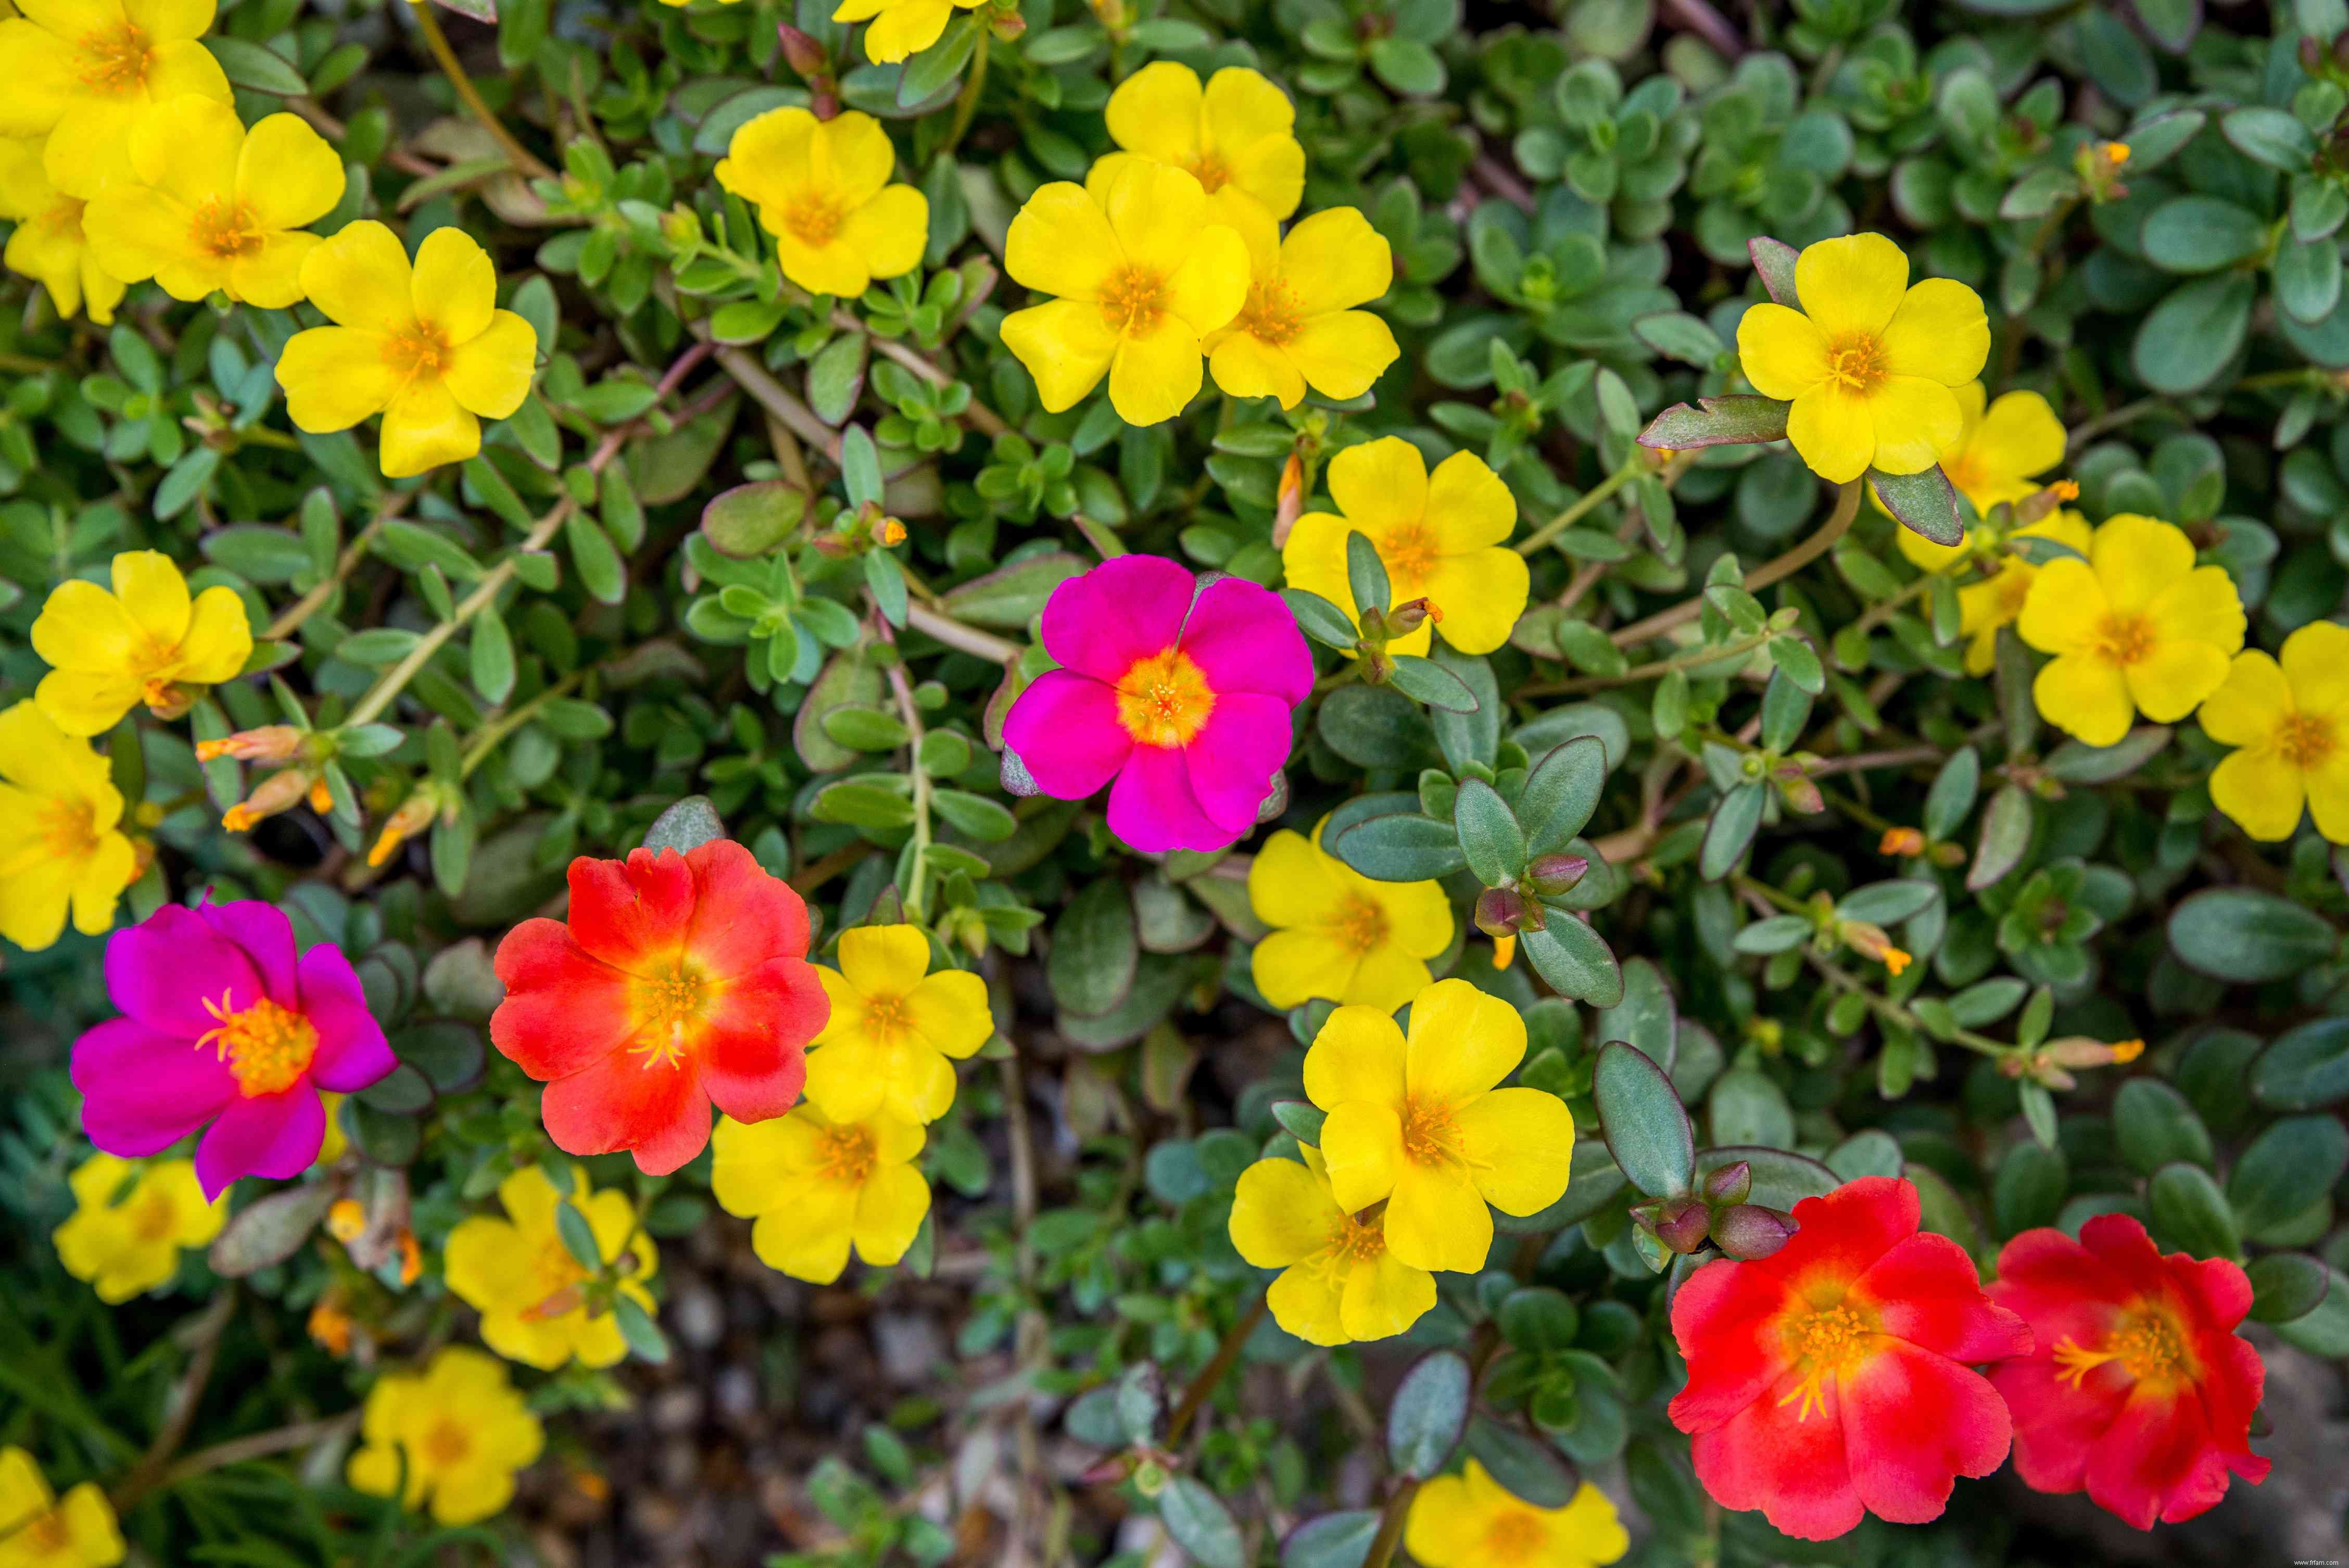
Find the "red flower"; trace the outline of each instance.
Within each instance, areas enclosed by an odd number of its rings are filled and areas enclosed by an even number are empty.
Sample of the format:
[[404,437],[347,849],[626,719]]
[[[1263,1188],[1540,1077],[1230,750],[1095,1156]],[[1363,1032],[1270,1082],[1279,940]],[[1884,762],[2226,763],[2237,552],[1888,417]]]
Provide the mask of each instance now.
[[2271,1462],[2248,1450],[2249,1421],[2262,1395],[2263,1367],[2256,1349],[2235,1334],[2253,1294],[2242,1270],[2230,1261],[2159,1253],[2137,1219],[2113,1213],[2086,1221],[2077,1243],[2051,1228],[2027,1231],[2004,1244],[1992,1296],[2029,1321],[2038,1343],[2031,1356],[1996,1367],[1991,1377],[2014,1415],[2016,1471],[2035,1491],[2061,1493],[2085,1490],[2095,1503],[2141,1530],[2192,1518],[2212,1508],[2226,1493],[2231,1471],[2256,1484],[2267,1476]]
[[787,884],[765,872],[743,845],[717,840],[688,851],[634,850],[625,862],[580,857],[571,863],[569,923],[533,918],[513,928],[500,944],[494,965],[508,992],[491,1020],[492,1042],[533,1078],[547,1083],[541,1109],[548,1134],[564,1151],[583,1155],[628,1150],[647,1174],[667,1174],[692,1160],[709,1142],[711,1102],[740,1121],[753,1122],[783,1115],[800,1098],[805,1074],[804,1047],[829,1020],[829,1004],[806,957],[811,929],[804,903]]
[[1826,1540],[1854,1529],[1865,1510],[1894,1522],[1925,1522],[1942,1513],[1957,1476],[1988,1475],[2008,1453],[2009,1414],[1989,1381],[1965,1366],[2027,1353],[2033,1338],[2023,1320],[1988,1300],[1967,1252],[1945,1236],[1919,1233],[1920,1196],[1909,1181],[1872,1176],[1795,1205],[1797,1232],[1781,1251],[1756,1262],[1715,1261],[1693,1273],[1672,1303],[1672,1328],[1689,1367],[1689,1383],[1669,1406],[1673,1423],[1691,1435],[1695,1472],[1713,1499],[1728,1509],[1761,1509],[1777,1530],[1806,1540]]

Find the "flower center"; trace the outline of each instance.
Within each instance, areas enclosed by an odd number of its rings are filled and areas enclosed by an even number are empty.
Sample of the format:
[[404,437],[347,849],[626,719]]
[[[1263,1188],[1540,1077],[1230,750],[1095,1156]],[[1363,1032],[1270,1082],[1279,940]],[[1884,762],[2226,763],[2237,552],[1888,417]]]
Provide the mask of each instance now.
[[262,251],[264,241],[259,221],[247,205],[233,199],[215,196],[196,208],[190,229],[191,241],[198,251],[222,262],[253,255]]
[[152,56],[145,32],[135,25],[126,22],[116,27],[86,35],[79,41],[84,59],[78,77],[84,86],[99,93],[122,94],[145,88]]
[[463,1426],[452,1418],[443,1418],[426,1433],[420,1447],[428,1467],[437,1470],[450,1470],[460,1465],[470,1455],[472,1446],[471,1436]]
[[31,221],[39,228],[59,239],[79,244],[84,241],[82,222],[86,203],[79,199],[61,197],[46,211]]
[[434,323],[419,320],[406,328],[389,335],[381,352],[383,360],[404,377],[437,378],[446,370],[452,357],[452,347],[445,332]]
[[792,201],[785,212],[784,224],[793,236],[811,247],[822,247],[831,242],[838,234],[845,215],[840,203],[827,195],[812,191],[802,192]]
[[1102,290],[1099,301],[1104,318],[1112,329],[1128,335],[1146,335],[1156,328],[1166,309],[1166,288],[1164,279],[1156,272],[1131,264],[1113,274]]
[[1213,151],[1203,151],[1194,159],[1187,160],[1185,166],[1199,181],[1205,191],[1213,193],[1230,181],[1231,170],[1220,154]]
[[22,1532],[36,1560],[64,1553],[72,1544],[72,1533],[63,1507],[55,1507],[38,1515],[22,1527]]
[[248,1097],[279,1093],[292,1087],[309,1068],[318,1045],[316,1028],[305,1017],[264,997],[242,1011],[230,1011],[225,992],[218,1002],[207,1000],[203,1006],[218,1025],[196,1039],[198,1048],[212,1044],[220,1059],[227,1061],[243,1094]]
[[2126,666],[2142,662],[2153,653],[2157,640],[2155,631],[2147,615],[2116,613],[2108,614],[2099,623],[2094,634],[2094,651],[2107,661]]
[[552,1229],[539,1240],[530,1271],[536,1300],[520,1315],[525,1321],[543,1321],[560,1317],[577,1308],[584,1302],[584,1293],[578,1286],[589,1274],[561,1239],[560,1229]]
[[1940,465],[1952,487],[1961,492],[1970,494],[1982,488],[1988,477],[1982,463],[1971,448],[1942,459]]
[[82,799],[52,799],[44,806],[39,815],[40,839],[50,857],[67,861],[84,859],[95,851],[99,839],[95,826],[96,810],[94,803]]
[[1873,1328],[1858,1314],[1840,1305],[1817,1309],[1802,1316],[1788,1327],[1788,1339],[1797,1359],[1806,1366],[1806,1377],[1777,1402],[1780,1406],[1798,1401],[1797,1421],[1806,1420],[1815,1408],[1824,1408],[1823,1383],[1859,1358]]
[[891,1044],[911,1032],[910,1007],[906,996],[895,995],[868,997],[864,1017],[864,1026],[867,1032],[882,1044]]
[[639,1026],[631,1052],[648,1055],[647,1067],[673,1064],[686,1053],[688,1027],[698,1020],[708,999],[709,985],[698,971],[680,960],[663,972],[636,979],[633,999]]
[[818,1173],[829,1181],[860,1186],[866,1181],[875,1163],[875,1147],[870,1132],[861,1125],[826,1127],[820,1131],[817,1143]]
[[1827,356],[1830,378],[1854,393],[1864,395],[1873,391],[1886,378],[1885,354],[1881,341],[1872,334],[1854,334],[1830,343]]
[[1213,710],[1216,699],[1203,671],[1179,649],[1171,646],[1163,652],[1135,662],[1116,687],[1119,722],[1139,744],[1163,748],[1185,746],[1201,731]]
[[1339,941],[1345,951],[1357,958],[1365,957],[1387,939],[1388,924],[1385,912],[1376,902],[1362,894],[1350,895],[1341,906],[1336,923]]
[[1491,1561],[1515,1563],[1530,1563],[1547,1543],[1547,1532],[1540,1518],[1528,1510],[1512,1509],[1495,1514],[1487,1527],[1483,1539]]
[[1450,1105],[1406,1095],[1401,1120],[1401,1142],[1406,1157],[1417,1164],[1432,1166],[1452,1163],[1459,1159],[1457,1122]]
[[1331,1242],[1331,1250],[1336,1260],[1342,1264],[1376,1263],[1385,1255],[1386,1246],[1381,1222],[1362,1222],[1350,1215],[1341,1215]]
[[1379,543],[1379,552],[1394,587],[1398,590],[1397,598],[1415,596],[1433,570],[1441,554],[1437,540],[1423,521],[1413,521],[1391,530]]
[[2031,568],[2011,565],[2002,571],[1993,585],[1996,607],[2003,621],[2011,622],[2019,617],[2027,600],[2035,573]]
[[2148,1312],[2127,1320],[2111,1335],[2101,1351],[2085,1350],[2068,1336],[2059,1341],[2052,1354],[2061,1379],[2078,1388],[2089,1372],[2108,1362],[2118,1361],[2133,1380],[2165,1383],[2187,1375],[2188,1354],[2174,1326],[2161,1315]]
[[2277,731],[2276,748],[2284,759],[2298,769],[2311,769],[2323,766],[2338,748],[2339,741],[2330,717],[2296,713],[2283,720]]
[[1235,325],[1239,330],[1270,346],[1284,346],[1296,336],[1301,325],[1301,313],[1292,288],[1277,279],[1250,284],[1247,299]]
[[150,1243],[162,1240],[173,1232],[176,1217],[174,1206],[167,1194],[159,1191],[150,1191],[138,1198],[128,1217],[132,1232],[140,1240]]

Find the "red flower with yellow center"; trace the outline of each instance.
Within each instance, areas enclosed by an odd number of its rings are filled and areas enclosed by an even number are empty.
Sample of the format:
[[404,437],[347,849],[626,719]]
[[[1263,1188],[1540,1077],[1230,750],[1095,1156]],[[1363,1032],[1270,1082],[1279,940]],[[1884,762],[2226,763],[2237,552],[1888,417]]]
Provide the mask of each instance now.
[[1673,1423],[1691,1435],[1695,1472],[1713,1499],[1728,1509],[1761,1509],[1777,1530],[1806,1540],[1826,1540],[1854,1529],[1866,1511],[1893,1522],[1922,1523],[1942,1513],[1957,1476],[1986,1476],[2007,1456],[2011,1429],[2007,1409],[1990,1382],[1968,1366],[2028,1354],[2033,1338],[2023,1320],[1986,1297],[1966,1251],[1946,1237],[1919,1233],[1920,1196],[1909,1181],[1874,1176],[1795,1204],[1796,1233],[1779,1253],[1754,1262],[1714,1261],[1691,1275],[1672,1304],[1672,1328],[1689,1367],[1689,1383],[1669,1406]]
[[508,994],[492,1018],[492,1040],[529,1075],[546,1083],[541,1111],[549,1136],[566,1152],[584,1155],[629,1150],[646,1172],[664,1175],[693,1159],[709,1142],[712,1103],[740,1121],[758,1121],[781,1115],[798,1100],[805,1077],[804,1049],[828,1019],[829,1005],[806,956],[810,930],[805,905],[785,882],[766,873],[743,845],[719,840],[688,851],[634,850],[625,861],[576,858],[569,870],[571,903],[567,922],[534,918],[507,934],[495,958]]
[[2159,1253],[2140,1222],[2116,1213],[2089,1219],[2076,1242],[2051,1228],[2027,1231],[2005,1243],[1990,1295],[2030,1323],[2038,1342],[2033,1354],[1994,1368],[1991,1377],[2013,1414],[2017,1472],[2034,1490],[2056,1493],[2086,1491],[2095,1502],[2139,1529],[2193,1518],[2217,1504],[2237,1474],[2256,1485],[2271,1467],[2248,1448],[2249,1421],[2263,1393],[2263,1366],[2256,1350],[2236,1334],[2253,1294],[2242,1270],[2230,1261]]

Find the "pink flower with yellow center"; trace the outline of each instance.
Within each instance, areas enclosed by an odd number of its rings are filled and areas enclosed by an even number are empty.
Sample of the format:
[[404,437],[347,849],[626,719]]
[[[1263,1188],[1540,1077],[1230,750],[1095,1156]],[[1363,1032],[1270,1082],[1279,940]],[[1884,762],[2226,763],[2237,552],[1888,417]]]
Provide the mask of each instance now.
[[255,901],[191,908],[171,906],[111,937],[105,960],[109,995],[126,1016],[99,1025],[82,1035],[72,1051],[71,1078],[84,1098],[84,1130],[98,1150],[129,1159],[155,1154],[209,1123],[195,1154],[195,1171],[208,1201],[243,1175],[279,1179],[299,1175],[317,1159],[326,1130],[320,1090],[352,1093],[384,1078],[398,1065],[347,957],[330,943],[297,955],[291,922],[282,911]]
[[1041,618],[1043,645],[1062,666],[1038,678],[1016,700],[1003,726],[1008,777],[1060,799],[1080,799],[1109,785],[1108,825],[1126,844],[1142,852],[1224,849],[1252,828],[1292,745],[1292,714],[1314,682],[1310,655],[1286,603],[1271,591],[1237,578],[1219,578],[1200,588],[1190,573],[1163,557],[1120,556],[1056,589]]

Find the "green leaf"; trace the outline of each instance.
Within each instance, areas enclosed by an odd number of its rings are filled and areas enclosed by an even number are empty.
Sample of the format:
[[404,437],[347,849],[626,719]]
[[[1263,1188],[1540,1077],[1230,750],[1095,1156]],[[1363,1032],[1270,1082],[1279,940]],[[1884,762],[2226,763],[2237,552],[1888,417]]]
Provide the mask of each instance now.
[[2282,980],[2329,961],[2338,946],[2338,934],[2322,916],[2302,905],[2249,888],[2209,889],[2188,897],[2172,911],[2168,923],[2168,944],[2185,965],[2215,979],[2241,984]]
[[516,673],[512,638],[503,620],[492,607],[474,615],[469,650],[471,678],[475,688],[487,702],[495,705],[503,704],[513,689]]
[[945,93],[956,81],[975,49],[981,24],[975,17],[957,16],[936,44],[904,62],[903,73],[896,90],[897,108],[912,108]]
[[1206,1485],[1187,1475],[1170,1478],[1158,1499],[1159,1514],[1170,1537],[1202,1568],[1247,1568],[1247,1553],[1239,1529],[1226,1507]]
[[1482,779],[1470,778],[1460,784],[1454,809],[1454,826],[1467,867],[1489,888],[1509,884],[1520,874],[1526,861],[1526,838],[1512,812],[1495,789]]
[[309,1239],[338,1193],[337,1184],[326,1181],[315,1181],[269,1193],[239,1211],[212,1243],[206,1260],[214,1273],[228,1278],[240,1278],[293,1257]]
[[1617,1165],[1634,1186],[1651,1198],[1673,1196],[1689,1191],[1695,1171],[1694,1145],[1689,1119],[1662,1068],[1640,1051],[1619,1040],[1603,1045],[1594,1064],[1591,1093],[1609,1150]]
[[2220,123],[2222,136],[2235,149],[2254,160],[2289,174],[2306,170],[2315,152],[2315,139],[2295,117],[2280,108],[2247,107],[2230,111]]
[[1440,1349],[1422,1358],[1403,1377],[1392,1396],[1387,1417],[1386,1438],[1391,1466],[1398,1473],[1423,1480],[1442,1471],[1464,1432],[1471,1402],[1472,1378],[1467,1361],[1456,1352]]
[[1607,747],[1597,737],[1584,736],[1563,742],[1540,758],[1527,776],[1518,797],[1516,818],[1524,824],[1526,852],[1534,857],[1559,852],[1586,828],[1598,806],[1609,769]]
[[1649,449],[1684,450],[1723,445],[1749,444],[1785,439],[1790,403],[1756,396],[1731,396],[1699,399],[1697,404],[1676,404],[1665,409],[1640,433],[1639,444]]
[[1350,590],[1359,612],[1374,610],[1383,613],[1391,607],[1389,575],[1374,544],[1366,533],[1350,530],[1346,536],[1346,553]]
[[1281,1545],[1280,1568],[1361,1568],[1379,1533],[1381,1517],[1377,1510],[1359,1509],[1321,1515],[1308,1521],[1290,1532]]
[[1715,1078],[1706,1103],[1711,1142],[1719,1145],[1754,1145],[1790,1150],[1795,1140],[1794,1113],[1779,1086],[1765,1074],[1752,1068],[1733,1068]]
[[[671,1356],[668,1342],[649,1313],[632,1296],[624,1293],[614,1297],[613,1308],[615,1320],[631,1353],[652,1365],[665,1363]],[[566,1202],[563,1208],[568,1212],[571,1206]]]
[[1623,993],[1619,1001],[1605,1007],[1595,1022],[1596,1037],[1626,1043],[1648,1057],[1669,1074],[1675,1067],[1678,1049],[1679,1022],[1676,1003],[1661,971],[1646,957],[1634,957],[1622,965]]
[[2228,271],[2187,284],[2168,295],[2145,316],[2136,338],[2131,360],[2139,378],[2154,391],[2176,396],[2199,390],[2212,381],[2239,351],[2248,332],[2259,288],[2251,274]]
[[757,558],[770,553],[787,540],[804,517],[808,500],[805,490],[781,480],[745,484],[722,491],[705,506],[700,521],[701,531],[719,554],[740,559]]
[[1758,782],[1738,784],[1717,801],[1707,823],[1699,853],[1699,873],[1707,882],[1718,882],[1730,873],[1744,856],[1760,825],[1767,793],[1767,786]]
[[2349,1018],[2330,1016],[2302,1025],[2279,1037],[2259,1058],[2251,1072],[2251,1094],[2262,1106],[2283,1110],[2314,1110],[2349,1099]]
[[2198,1258],[2233,1258],[2240,1253],[2240,1237],[2237,1222],[2212,1176],[2197,1164],[2175,1163],[2156,1171],[2148,1187],[2149,1231],[2163,1251],[2184,1251]]
[[2255,1236],[2282,1225],[2322,1201],[2349,1166],[2349,1131],[2336,1116],[2310,1115],[2281,1119],[2260,1135],[2238,1158],[2225,1187],[2228,1200],[2241,1228]]
[[1292,587],[1279,590],[1302,632],[1326,645],[1345,650],[1352,650],[1359,642],[1359,631],[1350,618],[1336,604],[1316,593]]
[[2112,782],[2130,776],[2167,747],[2174,733],[2168,726],[2140,726],[2112,746],[2095,748],[2076,740],[2065,742],[2050,754],[2044,766],[2048,773],[2066,783],[2095,784]]
[[997,800],[959,789],[945,789],[935,791],[931,803],[939,815],[958,830],[981,842],[1000,842],[1009,839],[1018,829],[1018,821],[1010,811]]
[[558,1233],[566,1250],[579,1265],[592,1274],[601,1273],[604,1261],[593,1228],[586,1216],[569,1197],[557,1203],[555,1214]]
[[1133,984],[1140,953],[1133,904],[1123,884],[1112,877],[1092,881],[1071,899],[1053,925],[1046,974],[1054,1000],[1065,1011],[1081,1016],[1107,1014],[1122,1001]]
[[2016,784],[2002,785],[1983,814],[1974,855],[1967,873],[1966,887],[1976,892],[1997,883],[2017,866],[2029,848],[2035,824],[2031,796]]
[[2116,1140],[2123,1158],[2137,1171],[2148,1175],[2165,1165],[2182,1160],[2208,1167],[2215,1162],[2214,1148],[2207,1130],[2184,1097],[2166,1082],[2148,1077],[2135,1077],[2124,1082],[2115,1099],[2113,1114]]
[[1071,553],[1057,552],[1030,557],[956,586],[942,596],[941,608],[952,618],[979,626],[994,628],[1023,628],[1041,612],[1053,591],[1061,583],[1086,572],[1086,562]]
[[2247,1266],[2245,1272],[2254,1295],[2249,1315],[2253,1321],[2280,1324],[2305,1316],[2327,1299],[2333,1276],[2322,1261],[2302,1253],[2274,1253],[2259,1258]]
[[199,40],[212,54],[229,82],[234,87],[278,97],[305,97],[310,93],[310,86],[300,71],[277,53],[257,43],[216,34]]
[[838,427],[851,415],[864,387],[868,339],[864,333],[852,331],[840,334],[816,354],[808,366],[806,383],[808,405],[825,424]]
[[2329,1286],[2317,1305],[2304,1315],[2277,1324],[2275,1333],[2285,1342],[2313,1356],[2334,1360],[2349,1356],[2349,1277],[2337,1269],[2328,1269]]
[[1566,997],[1599,1007],[1611,1006],[1622,999],[1624,981],[1611,948],[1588,924],[1569,915],[1554,913],[1543,928],[1524,933],[1520,944],[1528,960],[1546,981]]
[[1538,1509],[1560,1509],[1572,1500],[1578,1480],[1554,1449],[1518,1429],[1481,1413],[1471,1419],[1465,1436],[1466,1453],[1479,1461],[1497,1484],[1518,1499]]
[[1411,812],[1372,817],[1348,827],[1332,841],[1325,828],[1324,847],[1355,871],[1376,881],[1405,882],[1433,880],[1463,869],[1467,862],[1454,825]]
[[1270,1110],[1280,1126],[1303,1144],[1319,1148],[1327,1114],[1308,1100],[1278,1100],[1272,1103]]
[[1933,904],[1940,895],[1938,882],[1922,878],[1883,881],[1854,890],[1837,902],[1835,911],[1838,918],[1889,926],[1906,921]]
[[681,854],[727,836],[722,823],[709,798],[693,794],[678,799],[662,812],[647,830],[642,842],[643,847],[657,853],[670,850]]
[[884,500],[885,490],[877,449],[869,432],[861,426],[851,426],[842,433],[842,476],[851,508],[879,504]]
[[1942,470],[1937,465],[1914,475],[1890,475],[1871,467],[1865,479],[1885,508],[1904,526],[1932,542],[1953,546],[1961,541],[1964,531],[1954,489]]
[[1413,698],[1433,708],[1454,713],[1469,714],[1478,711],[1478,699],[1466,685],[1441,665],[1429,658],[1409,655],[1393,655],[1391,685]]
[[2267,246],[2267,224],[2258,214],[2232,202],[2204,195],[2185,195],[2165,201],[2146,218],[2139,240],[2147,260],[2167,272],[2183,273],[2209,273],[2233,266],[2261,253]]
[[1362,768],[1413,769],[1433,759],[1438,754],[1431,718],[1400,692],[1382,686],[1342,686],[1324,698],[1315,719],[1319,738],[1342,758]]
[[581,583],[594,598],[604,604],[619,604],[626,596],[626,571],[609,534],[587,513],[574,509],[564,520],[564,532]]
[[837,822],[865,829],[883,830],[909,826],[916,814],[909,796],[894,788],[861,778],[842,780],[823,789],[809,806],[809,813],[815,820]]

